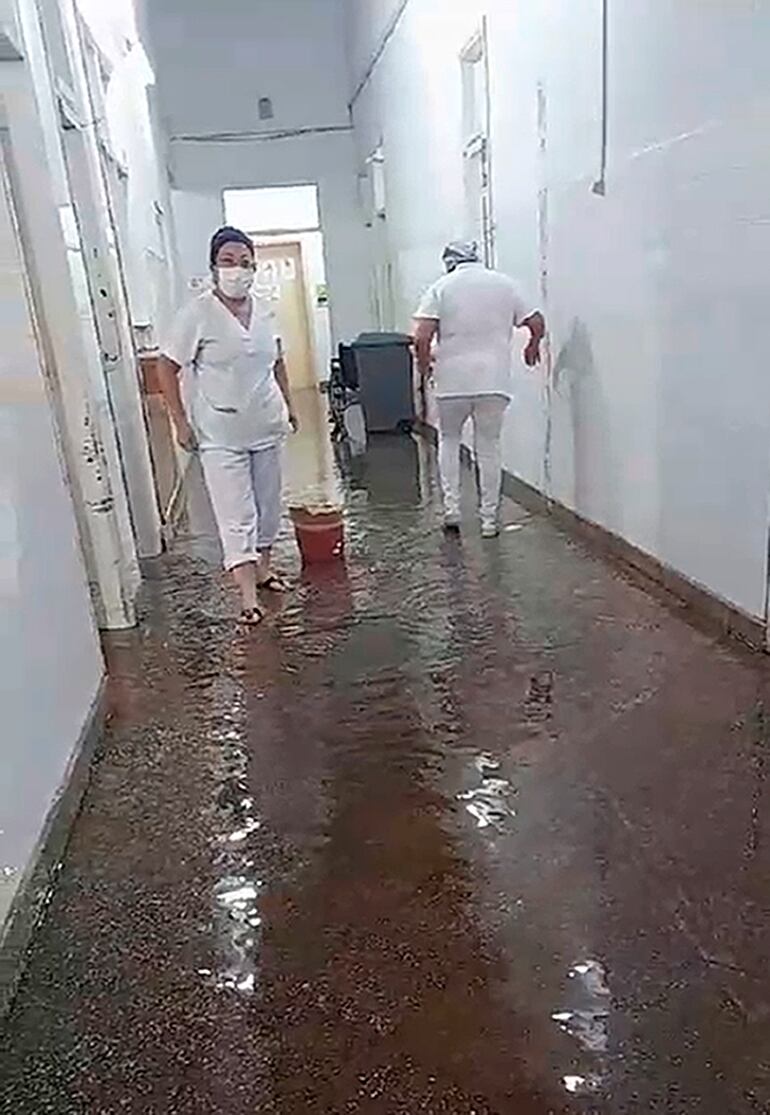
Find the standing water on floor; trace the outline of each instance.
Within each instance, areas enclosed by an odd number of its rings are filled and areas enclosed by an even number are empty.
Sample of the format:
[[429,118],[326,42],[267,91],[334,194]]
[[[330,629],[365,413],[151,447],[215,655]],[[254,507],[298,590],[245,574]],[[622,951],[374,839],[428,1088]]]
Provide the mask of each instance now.
[[[287,498],[345,499],[348,531],[348,563],[303,573],[294,594],[270,602],[269,622],[255,633],[237,629],[199,476],[190,475],[188,522],[173,552],[151,571],[139,630],[110,640],[111,720],[88,794],[2,1042],[2,1111],[18,1113],[136,1113],[530,1115],[585,1112],[748,1113],[770,1108],[766,908],[765,664],[711,640],[542,521],[508,503],[501,538],[483,544],[477,535],[469,476],[465,528],[459,540],[443,538],[433,456],[424,443],[406,436],[374,438],[338,479],[321,406],[309,401],[288,461]],[[299,568],[288,521],[278,558]]]

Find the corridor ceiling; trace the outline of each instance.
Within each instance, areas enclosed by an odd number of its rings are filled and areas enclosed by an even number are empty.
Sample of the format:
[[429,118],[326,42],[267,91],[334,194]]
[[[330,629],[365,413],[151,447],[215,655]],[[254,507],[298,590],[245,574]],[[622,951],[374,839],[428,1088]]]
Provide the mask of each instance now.
[[[160,117],[170,137],[262,132],[274,129],[335,125],[346,122],[348,81],[344,41],[344,0],[182,0],[136,0],[139,31],[155,71]],[[275,114],[273,120],[259,120],[259,99],[265,97],[272,99]]]

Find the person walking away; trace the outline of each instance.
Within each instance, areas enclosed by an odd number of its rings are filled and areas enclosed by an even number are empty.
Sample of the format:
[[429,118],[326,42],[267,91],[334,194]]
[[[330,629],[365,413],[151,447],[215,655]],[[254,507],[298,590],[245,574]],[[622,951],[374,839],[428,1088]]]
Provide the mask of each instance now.
[[[255,247],[249,237],[237,228],[223,227],[212,236],[209,256],[214,289],[203,293],[179,313],[163,348],[160,372],[161,385],[179,444],[188,451],[198,450],[222,546],[225,570],[231,572],[241,595],[241,623],[256,627],[265,617],[258,600],[259,590],[286,592],[288,583],[270,568],[271,552],[281,523],[281,451],[289,429],[297,429],[280,342],[273,335],[273,316],[269,305],[251,293],[256,269]],[[193,397],[189,419],[180,392],[180,371],[188,365],[193,371]]]
[[497,535],[502,476],[501,437],[503,420],[512,396],[512,344],[514,328],[526,328],[530,335],[523,357],[530,368],[538,364],[545,323],[541,313],[526,306],[513,280],[481,263],[476,242],[452,242],[446,248],[442,257],[447,273],[426,292],[415,314],[414,335],[419,370],[424,383],[433,376],[438,410],[439,438],[439,466],[444,502],[444,528],[454,532],[460,529],[460,455],[462,430],[467,420],[472,419],[479,478],[482,535],[488,539]]

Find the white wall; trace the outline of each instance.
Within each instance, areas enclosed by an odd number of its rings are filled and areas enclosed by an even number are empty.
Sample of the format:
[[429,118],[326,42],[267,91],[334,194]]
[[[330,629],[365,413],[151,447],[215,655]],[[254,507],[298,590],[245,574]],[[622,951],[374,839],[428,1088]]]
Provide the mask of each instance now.
[[[755,616],[763,611],[769,482],[770,382],[765,365],[770,342],[770,321],[765,313],[770,251],[770,152],[764,132],[770,103],[770,12],[750,0],[715,0],[703,5],[679,0],[652,8],[647,0],[610,4],[609,169],[605,199],[590,190],[599,170],[601,5],[597,0],[556,0],[548,5],[512,5],[506,0],[489,0],[488,11],[491,72],[493,182],[499,264],[545,304],[552,336],[553,394],[550,399],[544,374],[516,373],[517,401],[505,428],[506,467]],[[438,274],[441,243],[463,227],[459,51],[477,25],[482,5],[473,0],[446,5],[439,20],[432,0],[412,0],[354,110],[358,164],[383,139],[388,191],[388,238],[400,289],[402,325],[421,286]],[[397,0],[348,0],[354,89],[377,43],[369,19],[382,29]],[[547,292],[540,282],[540,247],[546,244]],[[538,83],[543,89],[545,129],[538,129]]]
[[183,301],[190,298],[191,282],[207,277],[209,270],[209,242],[214,231],[224,224],[224,210],[221,191],[202,192],[174,189],[172,193],[172,207],[177,244],[180,287]]
[[141,46],[134,46],[129,52],[116,60],[107,91],[106,107],[110,138],[115,152],[127,172],[127,226],[122,244],[128,289],[132,323],[136,325],[153,325],[156,335],[168,327],[175,261],[170,256],[158,210],[170,221],[168,210],[168,187],[164,188],[165,168],[160,165],[153,132],[147,91],[154,79]]
[[135,15],[132,0],[110,0],[110,4],[105,4],[100,0],[76,0],[76,5],[100,48],[111,61],[121,57],[125,53],[127,41],[136,41],[138,37]]
[[0,177],[0,329],[4,341],[0,350],[0,705],[3,721],[0,754],[0,926],[32,856],[48,811],[64,780],[75,748],[99,688],[103,670],[69,491],[65,484],[55,431],[28,308],[18,243],[13,229],[7,196]]
[[[144,47],[138,36],[132,0],[117,0],[106,6],[97,0],[76,0],[78,10],[109,72],[103,105],[100,91],[94,107],[98,121],[98,134],[125,174],[125,226],[117,223],[133,326],[151,327],[156,338],[168,328],[177,293],[170,195],[166,163],[165,137],[161,135],[155,117],[153,91],[155,78]],[[98,70],[92,66],[90,72],[92,89],[101,82]],[[115,187],[112,183],[113,203],[116,209]]]
[[[351,83],[349,87],[351,92],[357,90],[361,81],[370,69],[386,37],[392,29],[395,21],[405,7],[404,0],[346,0],[345,33]],[[443,6],[442,15],[454,6],[459,8],[459,4],[448,3]]]

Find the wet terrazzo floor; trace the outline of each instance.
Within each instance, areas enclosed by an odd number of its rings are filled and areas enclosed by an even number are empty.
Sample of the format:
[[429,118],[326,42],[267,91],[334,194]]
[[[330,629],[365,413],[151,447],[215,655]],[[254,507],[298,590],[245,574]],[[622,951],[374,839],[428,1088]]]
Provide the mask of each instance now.
[[196,473],[190,483],[190,525],[172,553],[149,572],[140,630],[109,641],[111,722],[49,909],[1,1042],[0,1111],[16,1113],[320,1113],[530,1115],[573,1112],[732,1115],[770,1110],[766,668],[764,660],[715,641],[543,521],[507,503],[501,539],[482,544],[471,515],[459,542],[441,536],[432,454],[421,442],[381,438],[347,479],[348,566],[307,575],[290,599],[271,601],[269,625],[257,633],[240,633],[230,621],[234,603],[216,569],[216,548]]

